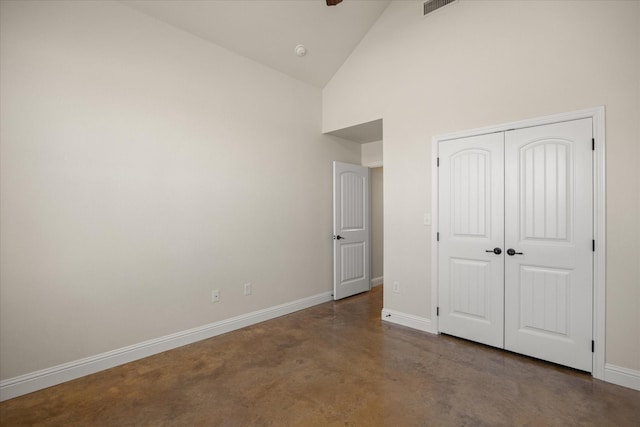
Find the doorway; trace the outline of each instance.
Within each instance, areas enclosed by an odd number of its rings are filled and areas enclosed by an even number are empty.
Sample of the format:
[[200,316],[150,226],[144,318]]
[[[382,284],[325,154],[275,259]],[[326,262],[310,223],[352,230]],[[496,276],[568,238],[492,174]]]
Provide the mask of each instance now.
[[384,178],[384,171],[382,166],[370,168],[370,189],[371,195],[370,199],[371,205],[371,286],[378,286],[383,284],[384,280],[384,214],[383,210],[384,200],[383,186]]

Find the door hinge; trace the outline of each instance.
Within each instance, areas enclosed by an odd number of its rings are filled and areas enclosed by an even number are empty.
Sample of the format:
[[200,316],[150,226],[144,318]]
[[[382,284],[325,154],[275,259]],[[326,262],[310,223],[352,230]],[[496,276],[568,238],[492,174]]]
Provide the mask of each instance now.
[[596,249],[595,240],[592,240],[592,250],[594,253]]
[[439,157],[437,157],[437,162],[436,160],[437,166],[438,168],[440,166]]
[[437,239],[435,240],[439,241],[439,232],[437,232],[436,235]]
[[439,316],[439,307],[437,307],[436,310],[436,316]]
[[593,339],[591,342],[591,350],[593,354],[595,351],[595,342]]
[[592,138],[592,150],[595,151],[595,138]]

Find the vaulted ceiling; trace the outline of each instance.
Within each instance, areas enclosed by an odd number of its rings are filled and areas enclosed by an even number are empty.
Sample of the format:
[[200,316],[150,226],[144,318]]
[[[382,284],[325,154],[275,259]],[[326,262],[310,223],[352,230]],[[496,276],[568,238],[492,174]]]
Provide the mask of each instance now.
[[[227,49],[317,87],[324,87],[389,4],[391,0],[346,0],[335,6],[327,6],[325,0],[121,0],[122,3],[152,17],[217,44]],[[307,52],[303,57],[297,57],[293,49],[300,44],[305,45]]]

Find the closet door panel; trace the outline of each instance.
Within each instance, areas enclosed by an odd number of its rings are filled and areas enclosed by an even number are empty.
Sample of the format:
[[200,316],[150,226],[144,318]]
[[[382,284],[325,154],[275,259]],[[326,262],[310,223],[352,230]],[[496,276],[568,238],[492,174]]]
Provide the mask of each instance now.
[[[503,166],[504,162],[503,143],[504,134],[500,133],[472,137],[441,143],[439,150],[440,163],[439,174],[439,219],[440,223],[439,264],[439,331],[494,346],[503,347],[503,279],[504,259],[501,254],[504,237],[503,226]],[[499,254],[492,251],[497,247]]]
[[591,341],[592,337],[592,152],[591,148],[592,128],[591,118],[509,131],[505,135],[505,245],[507,252],[505,259],[505,349],[587,371],[592,371]]

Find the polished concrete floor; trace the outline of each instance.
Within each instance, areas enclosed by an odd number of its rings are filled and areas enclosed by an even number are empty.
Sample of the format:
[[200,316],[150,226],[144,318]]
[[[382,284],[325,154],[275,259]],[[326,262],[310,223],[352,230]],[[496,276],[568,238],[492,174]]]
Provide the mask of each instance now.
[[594,380],[590,375],[447,336],[436,336],[381,322],[382,291],[378,289],[333,304],[329,303],[144,359],[24,396],[0,403],[0,425],[79,426],[577,426],[640,426],[640,392]]

